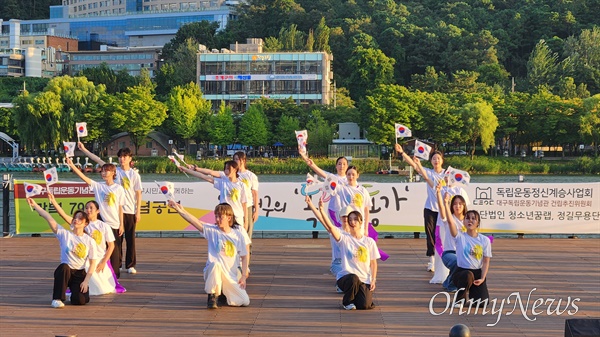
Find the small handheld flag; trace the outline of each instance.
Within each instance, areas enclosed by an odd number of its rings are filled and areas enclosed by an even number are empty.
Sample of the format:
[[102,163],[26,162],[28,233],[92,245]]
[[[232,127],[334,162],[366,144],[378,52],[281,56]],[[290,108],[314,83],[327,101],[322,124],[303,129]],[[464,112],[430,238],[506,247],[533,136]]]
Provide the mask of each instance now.
[[74,153],[76,145],[76,142],[63,142],[64,146],[64,150],[66,158],[67,157],[74,157]]
[[164,181],[155,181],[159,187],[160,192],[168,199],[166,200],[174,200],[174,184],[170,182]]
[[396,138],[412,137],[412,133],[411,130],[407,127],[401,124],[396,123],[395,126],[395,130]]
[[458,186],[462,187],[468,185],[470,181],[470,176],[468,172],[456,169],[449,166],[446,170],[445,174],[448,176],[448,183],[450,187]]
[[307,141],[308,137],[307,130],[303,130],[299,131],[295,131],[296,137],[297,140],[300,153],[306,153],[306,149]]
[[415,140],[415,149],[414,153],[416,157],[426,160],[429,160],[430,153],[432,148],[428,145],[418,140]]
[[170,155],[168,155],[168,157],[170,160],[172,162],[179,168],[181,165],[174,156]]
[[42,193],[43,192],[43,188],[41,185],[24,182],[24,187],[27,199],[28,198],[30,198],[36,195],[38,195]]
[[178,154],[178,152],[174,149],[173,148],[172,153],[176,156],[186,165],[188,164],[185,162],[184,155],[182,154]]
[[79,122],[81,123],[76,123],[76,131],[78,139],[82,137],[84,137],[88,136],[87,125],[87,123],[85,122]]
[[44,179],[46,183],[47,188],[48,187],[58,182],[58,176],[56,167],[53,167],[49,169],[44,171],[43,173],[44,175]]

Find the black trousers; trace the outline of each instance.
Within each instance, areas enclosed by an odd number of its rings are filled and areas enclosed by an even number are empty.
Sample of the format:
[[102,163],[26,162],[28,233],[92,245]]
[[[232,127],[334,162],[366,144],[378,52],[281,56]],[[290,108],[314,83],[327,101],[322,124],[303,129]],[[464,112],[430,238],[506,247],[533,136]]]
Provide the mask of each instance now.
[[54,275],[53,300],[58,300],[65,301],[67,286],[71,291],[71,304],[76,305],[84,305],[90,301],[89,290],[83,294],[81,291],[81,283],[84,281],[87,274],[85,269],[78,270],[70,268],[68,264],[62,263],[55,269]]
[[123,244],[123,240],[125,240],[126,244],[125,265],[127,269],[133,267],[135,267],[136,263],[135,235],[136,229],[136,225],[135,214],[123,214],[124,220],[124,235],[120,238],[121,246],[120,250],[121,254],[121,258],[123,256],[122,249]]
[[119,230],[117,229],[111,228],[115,238],[114,249],[111,255],[110,260],[111,265],[114,271],[117,278],[120,278],[120,273],[122,261],[122,239],[119,235]]
[[372,299],[372,293],[370,289],[370,285],[365,283],[361,282],[358,276],[354,274],[348,274],[337,280],[337,286],[344,292],[343,301],[344,306],[348,305],[352,303],[360,310],[372,309],[373,300]]
[[457,294],[457,301],[464,299],[466,301],[470,299],[476,300],[480,299],[485,300],[489,298],[489,294],[487,286],[487,279],[481,284],[479,286],[473,285],[473,281],[481,278],[482,273],[481,269],[468,269],[457,267],[452,279],[454,283],[458,289],[465,288],[464,290],[460,290]]
[[426,208],[424,210],[424,224],[426,236],[427,251],[426,256],[434,256],[435,254],[434,250],[435,244],[435,232],[438,213]]

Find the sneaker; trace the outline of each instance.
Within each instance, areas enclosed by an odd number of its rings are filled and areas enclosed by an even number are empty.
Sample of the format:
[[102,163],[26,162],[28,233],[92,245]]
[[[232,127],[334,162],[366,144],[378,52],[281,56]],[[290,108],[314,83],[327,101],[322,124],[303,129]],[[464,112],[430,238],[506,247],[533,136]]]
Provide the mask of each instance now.
[[433,263],[429,262],[427,265],[427,271],[430,272],[434,272],[434,267]]
[[345,310],[356,310],[356,308],[355,304],[351,303],[350,304],[343,306]]
[[217,309],[218,307],[216,300],[215,294],[208,294],[207,307],[209,309]]
[[336,284],[335,286],[336,292],[339,293],[343,293],[343,289],[342,291]]
[[217,304],[221,306],[228,305],[227,298],[224,294],[222,294],[217,297]]
[[65,306],[63,302],[60,300],[56,300],[56,299],[52,301],[51,306],[54,308],[61,308]]
[[137,270],[133,267],[131,267],[127,269],[127,272],[130,274],[136,274],[137,272]]

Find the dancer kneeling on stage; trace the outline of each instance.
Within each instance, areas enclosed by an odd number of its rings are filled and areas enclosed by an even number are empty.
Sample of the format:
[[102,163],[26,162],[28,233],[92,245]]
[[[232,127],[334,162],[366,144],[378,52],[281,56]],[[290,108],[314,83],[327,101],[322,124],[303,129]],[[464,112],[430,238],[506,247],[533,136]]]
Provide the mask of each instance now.
[[324,207],[322,199],[319,203],[319,210],[317,211],[308,195],[305,200],[308,205],[315,214],[320,213],[317,218],[322,219],[322,223],[325,228],[335,240],[341,252],[341,269],[337,275],[337,286],[341,289],[344,294],[342,302],[343,308],[347,310],[363,309],[372,309],[374,306],[372,299],[372,294],[376,287],[377,261],[380,257],[379,251],[375,242],[373,239],[363,234],[362,225],[363,220],[362,215],[359,211],[353,211],[348,214],[348,233],[344,233],[331,222],[324,212]]
[[[27,198],[29,205],[42,217],[47,221],[51,229],[59,241],[61,254],[61,263],[56,269],[54,273],[54,282],[52,307],[57,308],[65,307],[63,301],[65,301],[67,288],[71,289],[71,304],[76,305],[84,305],[89,302],[90,298],[88,290],[90,280],[96,268],[96,260],[101,257],[96,249],[96,244],[92,238],[84,232],[84,228],[89,224],[88,215],[82,210],[78,210],[73,214],[73,218],[71,224],[72,231],[68,231],[57,224],[50,214],[43,209],[31,198]],[[89,272],[86,274],[85,267],[86,261],[89,261]]]
[[[250,302],[249,297],[245,289],[248,272],[248,256],[247,246],[251,242],[244,228],[234,222],[233,208],[227,203],[218,204],[214,211],[216,224],[203,223],[190,214],[179,204],[171,200],[168,205],[176,210],[183,218],[196,228],[208,242],[208,253],[207,262],[204,270],[205,290],[208,295],[207,308],[212,309],[218,308],[216,296],[223,294],[226,298],[227,304],[231,306],[248,306]],[[240,255],[241,257],[241,275],[240,272]]]

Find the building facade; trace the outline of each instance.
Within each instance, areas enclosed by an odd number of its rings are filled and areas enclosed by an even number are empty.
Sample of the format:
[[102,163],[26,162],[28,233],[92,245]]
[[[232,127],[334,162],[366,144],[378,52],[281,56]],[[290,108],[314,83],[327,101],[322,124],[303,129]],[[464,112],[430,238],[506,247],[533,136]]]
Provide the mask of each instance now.
[[67,63],[69,76],[75,76],[80,71],[87,68],[96,67],[105,62],[110,69],[117,72],[125,68],[131,76],[139,76],[142,69],[147,69],[149,73],[150,77],[154,77],[157,69],[160,58],[161,47],[118,47],[102,46],[100,51],[82,51],[70,53]]
[[[333,73],[331,69],[332,55],[322,52],[286,52],[262,53],[262,39],[249,39],[248,44],[256,47],[237,44],[231,46],[231,50],[226,49],[209,51],[202,49],[198,55],[197,81],[205,99],[210,100],[216,110],[223,100],[228,105],[235,111],[243,111],[247,110],[251,102],[262,97],[274,99],[293,99],[298,105],[323,104],[329,104],[331,99],[331,84],[333,80]],[[247,50],[254,48],[255,52],[235,52],[235,50]]]

